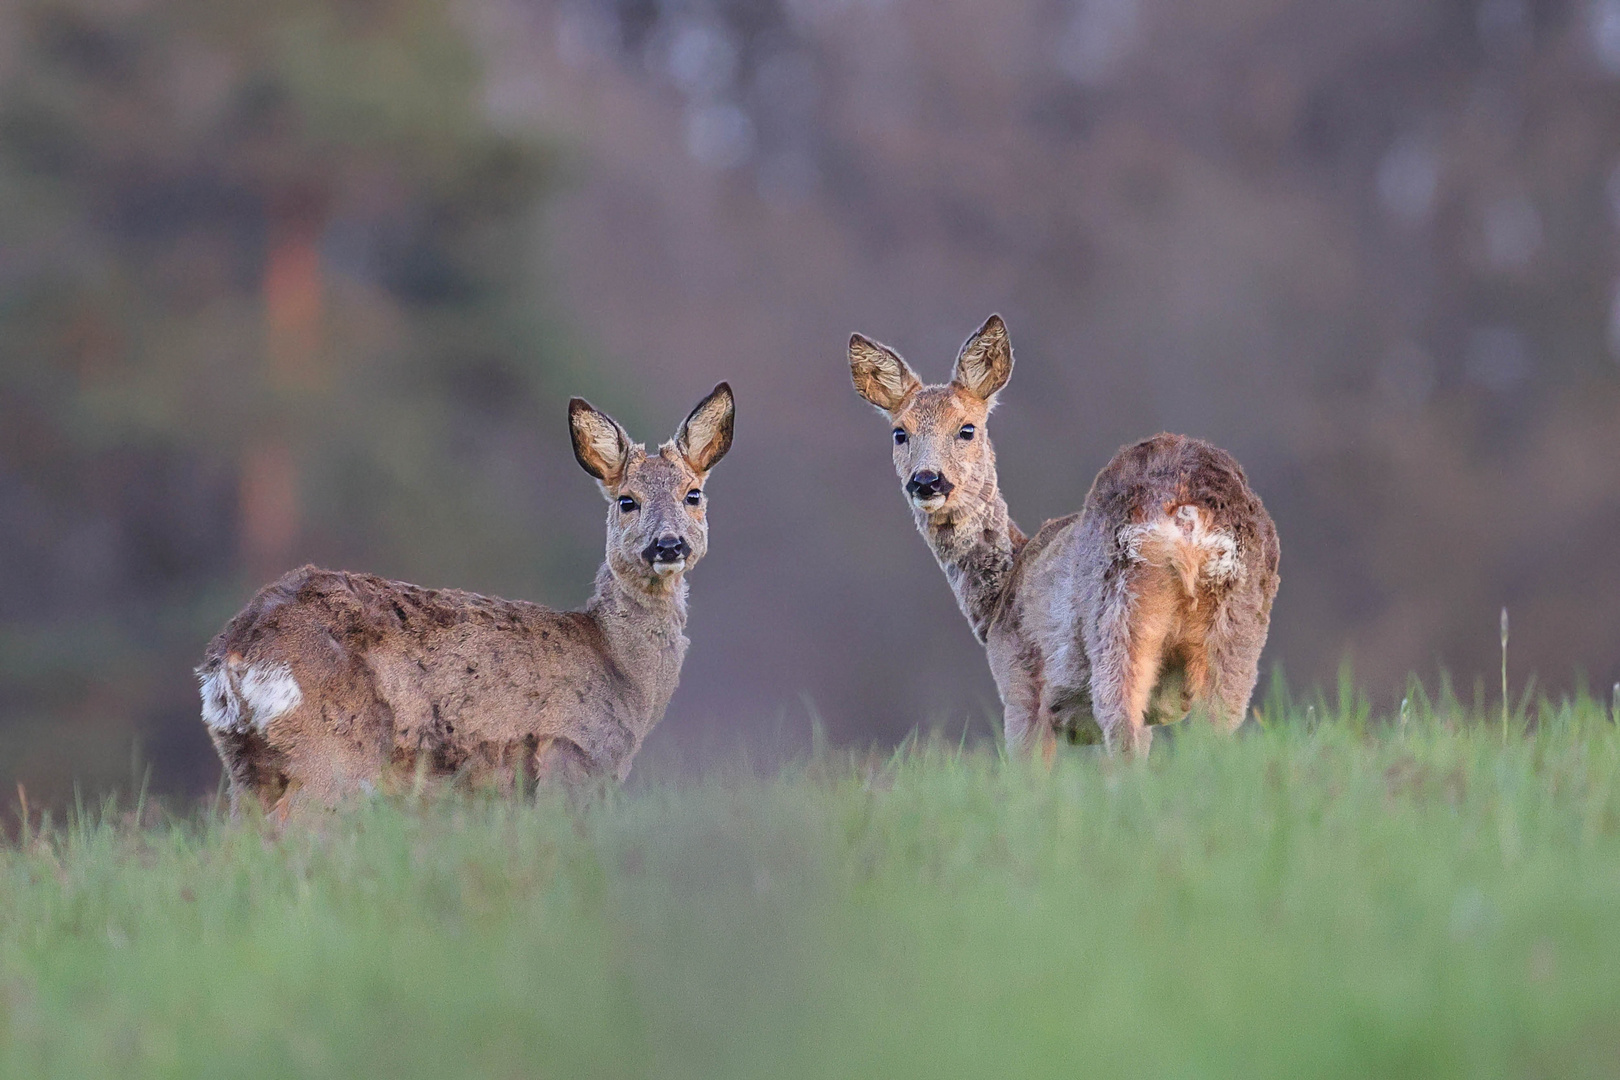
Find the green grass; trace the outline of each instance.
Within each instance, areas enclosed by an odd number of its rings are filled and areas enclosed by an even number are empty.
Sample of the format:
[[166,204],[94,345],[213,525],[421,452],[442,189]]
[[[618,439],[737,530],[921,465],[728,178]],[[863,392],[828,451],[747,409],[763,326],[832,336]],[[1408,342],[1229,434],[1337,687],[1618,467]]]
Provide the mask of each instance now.
[[111,808],[0,848],[0,1077],[36,1077],[1271,1077],[1620,1076],[1620,736],[1603,706],[1585,700],[1542,710],[1503,745],[1498,715],[1413,704],[1408,723],[1371,723],[1352,694],[1339,708],[1271,709],[1271,724],[1228,741],[1188,728],[1141,764],[1066,752],[1050,774],[926,739],[885,760],[825,756],[766,778],[732,774],[642,787],[572,814],[557,800],[375,803],[275,837],[259,825],[196,817],[138,828]]

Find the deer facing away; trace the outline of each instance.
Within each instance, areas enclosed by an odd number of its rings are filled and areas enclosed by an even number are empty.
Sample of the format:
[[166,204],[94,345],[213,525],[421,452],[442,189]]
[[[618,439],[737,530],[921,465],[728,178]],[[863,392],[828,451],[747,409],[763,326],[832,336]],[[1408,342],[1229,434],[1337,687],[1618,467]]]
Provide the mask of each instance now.
[[984,427],[996,397],[1010,377],[1014,359],[1004,321],[994,314],[962,347],[950,383],[925,386],[894,350],[855,334],[848,355],[856,390],[892,422],[893,460],[919,530],[928,541],[977,637],[984,644],[1003,705],[1005,740],[1052,755],[1057,735],[1130,753],[1146,753],[1154,724],[1180,721],[1195,707],[1228,731],[1242,722],[1253,690],[1278,582],[1279,543],[1273,523],[1233,456],[1200,440],[1165,433],[1121,449],[1096,477],[1080,513],[1047,522],[1032,538],[1014,524],[998,487],[994,452]]
[[609,501],[606,556],[582,611],[556,612],[536,604],[419,587],[374,576],[303,567],[264,588],[213,640],[199,669],[203,720],[228,773],[233,809],[252,796],[278,817],[304,805],[327,806],[400,777],[452,775],[508,788],[526,779],[574,786],[600,779],[623,780],[643,739],[662,716],[677,683],[688,641],[684,634],[688,589],[685,576],[707,550],[705,480],[732,442],[734,403],[730,387],[723,382],[691,412],[672,440],[650,453],[615,421],[577,397],[568,406],[574,453]]

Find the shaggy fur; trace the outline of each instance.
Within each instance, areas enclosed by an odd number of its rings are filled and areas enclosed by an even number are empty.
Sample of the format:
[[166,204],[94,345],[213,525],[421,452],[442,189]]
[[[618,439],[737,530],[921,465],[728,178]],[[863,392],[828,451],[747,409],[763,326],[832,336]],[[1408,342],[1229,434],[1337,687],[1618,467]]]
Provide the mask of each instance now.
[[850,365],[856,390],[888,417],[893,427],[895,464],[919,529],[930,545],[978,639],[984,643],[1004,707],[1004,732],[1009,745],[1037,747],[1049,755],[1059,735],[1133,753],[1147,752],[1153,724],[1178,721],[1196,708],[1226,730],[1241,724],[1253,691],[1278,581],[1279,543],[1273,523],[1232,455],[1199,440],[1165,433],[1121,449],[1097,476],[1079,514],[1048,522],[1030,539],[1012,522],[998,486],[994,452],[984,427],[997,395],[1011,376],[1013,357],[1004,322],[994,315],[963,346],[950,384],[925,386],[893,350],[856,334],[850,341]]
[[214,638],[199,669],[205,723],[229,775],[233,808],[249,797],[281,816],[301,805],[330,806],[352,793],[425,777],[450,776],[510,788],[527,781],[575,786],[602,778],[623,781],[644,738],[661,717],[675,688],[686,650],[687,572],[707,551],[705,478],[731,445],[734,408],[730,388],[723,383],[692,412],[673,440],[650,454],[611,419],[577,398],[569,406],[575,454],[608,498],[607,555],[585,609],[571,613],[454,590],[433,590],[370,575],[303,567],[265,588]]

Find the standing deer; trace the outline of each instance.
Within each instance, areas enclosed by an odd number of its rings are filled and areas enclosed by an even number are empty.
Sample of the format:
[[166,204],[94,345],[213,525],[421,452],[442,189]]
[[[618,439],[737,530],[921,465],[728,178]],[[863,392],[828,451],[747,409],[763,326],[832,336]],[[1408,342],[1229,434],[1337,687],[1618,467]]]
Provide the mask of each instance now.
[[723,382],[691,412],[672,440],[650,453],[611,418],[577,397],[568,407],[574,454],[608,500],[606,557],[584,610],[567,612],[455,590],[433,590],[368,575],[303,567],[265,588],[214,638],[198,671],[204,721],[229,776],[233,810],[250,794],[281,819],[299,805],[331,806],[348,794],[372,790],[391,776],[450,775],[509,788],[525,778],[573,787],[601,778],[625,779],[639,745],[667,708],[686,652],[687,574],[707,550],[705,480],[733,442],[734,399]]
[[1080,514],[1049,521],[1031,538],[1016,526],[999,491],[994,452],[984,428],[998,393],[1009,380],[1014,360],[1004,321],[994,314],[961,348],[950,384],[924,386],[895,351],[857,334],[850,339],[849,356],[855,389],[892,422],[893,460],[919,530],[928,541],[989,661],[1004,707],[1004,734],[1009,745],[1036,748],[1049,760],[1060,732],[1073,741],[1103,741],[1110,750],[1143,755],[1151,744],[1151,725],[1179,721],[1196,706],[1223,729],[1234,730],[1246,714],[1278,584],[1279,543],[1273,523],[1232,455],[1200,440],[1165,433],[1121,449],[1095,479]]

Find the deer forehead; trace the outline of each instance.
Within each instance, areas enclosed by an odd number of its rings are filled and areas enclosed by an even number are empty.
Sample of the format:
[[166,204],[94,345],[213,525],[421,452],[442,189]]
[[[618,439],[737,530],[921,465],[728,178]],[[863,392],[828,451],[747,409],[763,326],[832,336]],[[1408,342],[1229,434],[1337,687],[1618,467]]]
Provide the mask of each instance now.
[[982,423],[988,410],[985,404],[953,385],[923,387],[909,398],[894,415],[895,422],[916,431],[942,429],[954,429],[965,423]]
[[654,454],[640,452],[633,456],[626,469],[626,476],[621,488],[622,493],[632,494],[644,499],[665,496],[683,497],[688,489],[700,481],[700,477],[672,446],[666,445]]

